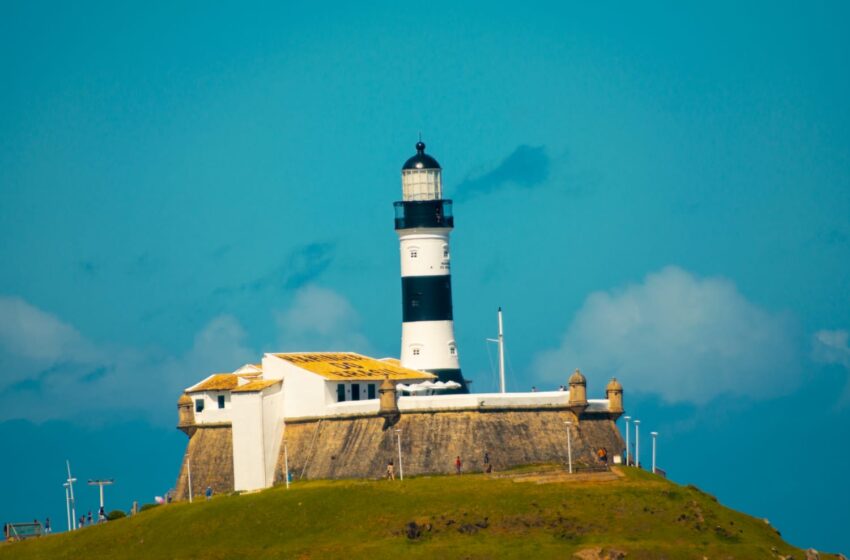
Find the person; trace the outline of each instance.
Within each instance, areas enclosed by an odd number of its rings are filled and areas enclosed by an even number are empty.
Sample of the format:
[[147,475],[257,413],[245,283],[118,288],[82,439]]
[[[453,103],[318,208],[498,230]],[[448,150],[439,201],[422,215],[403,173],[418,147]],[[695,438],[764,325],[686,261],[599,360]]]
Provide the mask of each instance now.
[[210,485],[209,487],[208,485],[205,492],[206,500],[210,500],[213,494],[213,490]]
[[89,509],[87,519],[87,524],[90,525],[92,524],[92,520],[93,520],[91,509],[90,511]]
[[393,461],[391,458],[388,462],[386,475],[388,479],[395,480],[394,471],[394,466]]
[[81,528],[85,526],[85,515],[81,515],[79,519],[78,527]]
[[98,513],[98,523],[103,523],[107,521],[106,513],[105,512],[105,507],[101,506]]
[[47,534],[51,533],[51,528],[50,519],[48,516],[45,520],[44,525],[44,532]]
[[531,391],[533,392],[537,392],[537,390],[536,386],[532,386],[532,387]]
[[455,462],[456,474],[459,475],[461,474],[462,464],[460,456],[457,456]]
[[607,450],[603,447],[602,446],[597,452],[598,459],[600,463],[605,464],[607,464]]
[[490,461],[490,459],[489,452],[485,451],[484,456],[485,473],[489,473],[488,474],[492,472],[492,465]]

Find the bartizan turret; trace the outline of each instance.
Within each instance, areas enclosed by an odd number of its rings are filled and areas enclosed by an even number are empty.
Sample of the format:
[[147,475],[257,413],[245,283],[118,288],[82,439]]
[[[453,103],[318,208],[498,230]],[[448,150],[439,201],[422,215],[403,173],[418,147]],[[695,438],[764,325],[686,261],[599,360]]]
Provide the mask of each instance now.
[[379,388],[379,416],[383,417],[385,421],[383,429],[385,430],[398,422],[400,418],[400,413],[397,402],[397,393],[395,385],[386,375]]
[[191,438],[197,428],[195,421],[192,399],[185,393],[183,393],[177,402],[178,414],[178,423],[177,428],[184,432],[188,436]]
[[624,411],[623,402],[623,387],[616,378],[612,378],[606,388],[606,395],[609,402],[609,410],[612,420],[616,420]]
[[578,419],[587,407],[588,403],[586,393],[586,378],[577,368],[570,377],[568,382],[569,386],[569,405],[572,409]]

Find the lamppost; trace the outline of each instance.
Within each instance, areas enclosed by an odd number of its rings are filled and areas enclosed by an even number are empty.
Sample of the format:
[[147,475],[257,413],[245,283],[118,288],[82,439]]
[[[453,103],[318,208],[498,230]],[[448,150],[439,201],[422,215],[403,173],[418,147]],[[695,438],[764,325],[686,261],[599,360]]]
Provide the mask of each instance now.
[[639,428],[640,420],[634,420],[635,432],[636,447],[635,454],[635,465],[640,469],[639,436]]
[[73,489],[73,484],[77,479],[72,477],[71,473],[69,460],[66,460],[66,464],[68,475],[66,483],[68,485],[69,495],[68,502],[71,515],[71,528],[72,530],[77,528],[76,512],[75,505],[75,501]]
[[290,485],[290,478],[288,462],[288,452],[287,441],[285,437],[283,442],[284,448],[284,458],[285,462],[284,466],[285,472],[284,471],[286,489],[289,489]]
[[632,416],[625,416],[624,418],[626,425],[626,466],[630,465],[630,438],[629,436],[630,432],[630,428],[629,424]]
[[66,502],[66,511],[68,527],[68,531],[72,531],[71,513],[70,508],[69,485],[68,481],[63,484],[65,490]]
[[656,472],[656,439],[659,433],[654,431],[651,432],[652,440],[652,473],[655,474]]
[[568,471],[571,475],[573,472],[571,451],[571,429],[572,421],[566,421],[563,423],[567,426],[568,459]]
[[398,452],[399,472],[400,476],[400,480],[403,481],[403,469],[401,449],[401,429],[396,429],[395,431],[397,435]]
[[99,513],[103,512],[105,516],[104,506],[104,491],[103,487],[106,485],[110,485],[114,483],[114,479],[110,479],[92,480],[88,480],[88,485],[95,486],[95,485],[99,486],[100,506]]

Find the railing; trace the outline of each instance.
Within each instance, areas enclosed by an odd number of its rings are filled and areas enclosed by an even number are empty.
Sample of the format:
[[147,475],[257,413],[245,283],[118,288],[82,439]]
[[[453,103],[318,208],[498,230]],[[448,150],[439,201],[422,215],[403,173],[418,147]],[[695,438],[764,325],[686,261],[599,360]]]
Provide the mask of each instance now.
[[425,201],[399,201],[394,203],[395,215],[395,229],[426,228],[426,227],[441,228],[445,227],[450,228],[454,226],[451,200],[429,200]]

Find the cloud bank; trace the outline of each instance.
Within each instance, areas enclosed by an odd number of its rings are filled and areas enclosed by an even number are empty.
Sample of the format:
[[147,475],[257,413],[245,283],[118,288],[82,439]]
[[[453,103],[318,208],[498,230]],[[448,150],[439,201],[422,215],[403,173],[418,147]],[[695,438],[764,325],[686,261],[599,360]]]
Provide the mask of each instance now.
[[[17,297],[0,296],[0,420],[25,419],[37,422],[62,419],[98,424],[110,420],[142,417],[157,424],[170,425],[175,421],[175,403],[182,390],[212,373],[232,371],[243,364],[258,362],[263,354],[248,345],[246,332],[237,319],[229,315],[214,316],[196,335],[190,348],[180,355],[168,355],[156,349],[97,343],[89,340],[71,325]],[[268,350],[345,350],[368,351],[367,339],[358,331],[359,319],[348,301],[336,292],[311,285],[297,291],[291,307],[277,315],[281,347]]]
[[510,154],[503,159],[500,164],[490,171],[476,177],[467,177],[457,188],[457,198],[462,200],[497,191],[511,185],[528,189],[542,185],[549,176],[551,161],[543,146],[536,146],[520,145]]
[[822,330],[815,333],[813,337],[813,356],[814,361],[825,364],[836,364],[844,367],[847,376],[847,380],[841,396],[837,404],[839,406],[845,406],[850,404],[850,333],[846,330]]
[[534,364],[535,373],[543,379],[562,384],[571,370],[579,367],[594,380],[615,376],[623,381],[626,391],[657,394],[666,401],[703,404],[721,395],[767,398],[789,392],[796,387],[801,368],[794,325],[786,315],[771,313],[751,303],[739,293],[733,283],[723,278],[700,278],[678,267],[670,266],[647,276],[643,282],[610,292],[595,292],[588,297],[563,336],[559,347],[539,355]]

